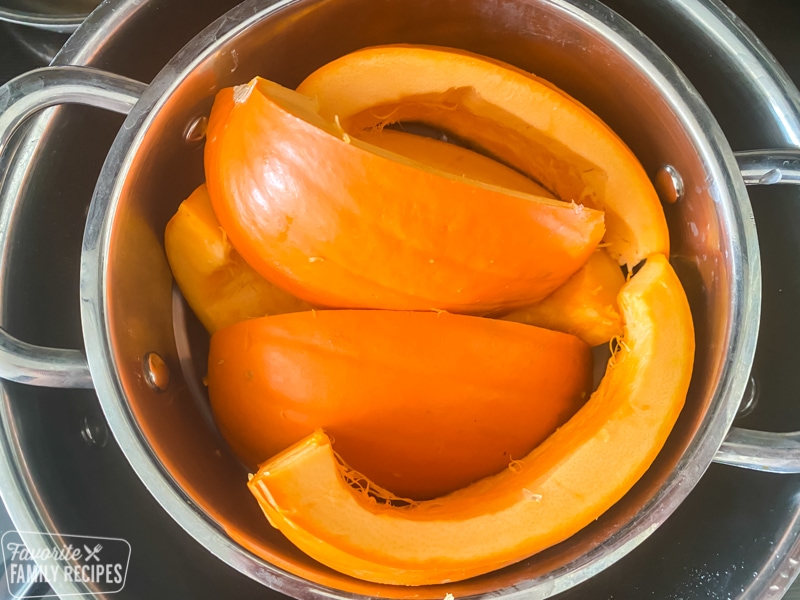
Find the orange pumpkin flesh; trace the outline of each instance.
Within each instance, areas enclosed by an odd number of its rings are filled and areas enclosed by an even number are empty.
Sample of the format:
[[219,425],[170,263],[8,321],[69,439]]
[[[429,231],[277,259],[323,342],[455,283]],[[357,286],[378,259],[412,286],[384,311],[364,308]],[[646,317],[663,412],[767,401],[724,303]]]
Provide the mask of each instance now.
[[[616,297],[625,280],[620,268],[607,252],[597,249],[584,266],[547,298],[531,306],[518,309],[502,318],[575,335],[591,346],[601,345],[622,334],[622,321],[616,303]],[[367,130],[358,133],[359,139],[444,171],[506,188],[553,198],[550,192],[528,178],[498,162],[463,147],[429,138],[389,129]]]
[[205,157],[207,182],[214,210],[236,249],[257,272],[287,291],[311,303],[328,306],[418,310],[441,309],[456,312],[481,313],[523,306],[546,297],[584,264],[604,233],[603,215],[598,211],[465,180],[420,164],[347,136],[334,122],[318,116],[308,98],[258,78],[246,86],[221,91],[211,113]]
[[682,408],[692,371],[694,342],[691,313],[679,280],[663,255],[653,255],[618,294],[625,325],[624,338],[595,394],[576,415],[512,468],[444,497],[403,507],[380,504],[352,488],[344,478],[327,435],[318,431],[264,464],[248,484],[270,522],[307,554],[341,572],[374,582],[405,585],[437,584],[476,576],[506,566],[561,541],[586,526],[621,498],[646,471],[663,445]]
[[591,346],[601,345],[622,334],[623,328],[622,319],[617,306],[617,295],[626,280],[617,264],[603,249],[597,249],[584,266],[562,286],[545,299],[531,306],[519,309],[501,317],[505,320],[524,323],[575,335]]
[[469,179],[546,198],[553,198],[552,194],[540,185],[518,172],[496,161],[457,145],[422,136],[389,129],[363,131],[358,134],[358,139],[439,170]]
[[419,121],[465,138],[554,191],[556,196],[605,211],[608,248],[614,258],[632,267],[652,253],[669,254],[669,238],[664,214],[651,182],[632,152],[597,116],[548,82],[499,61],[449,48],[395,45],[361,49],[322,66],[299,85],[298,91],[317,100],[322,114],[332,119],[336,115],[348,133],[359,136],[361,131],[403,121]]
[[[233,247],[214,214],[205,183],[184,201],[168,224],[165,233],[165,249],[176,281],[191,308],[210,333],[249,318],[310,310],[311,306],[278,288],[255,272],[241,257]],[[595,251],[589,261],[562,286],[539,303],[513,312],[502,318],[576,335],[592,346],[604,343],[621,332],[621,319],[616,308],[616,295],[624,280],[616,264],[602,251]],[[519,191],[545,196],[548,192],[524,176],[501,164],[462,147],[432,139],[399,131],[385,130],[380,132],[370,132],[362,139],[375,145],[454,174]]]
[[202,184],[182,204],[167,225],[165,232],[165,249],[173,275],[187,302],[209,333],[249,318],[267,315],[309,310],[310,306],[273,285],[249,267],[232,246],[214,214],[206,186]]
[[416,499],[439,497],[507,467],[510,461],[523,457],[569,418],[585,401],[591,388],[592,364],[589,348],[574,336],[514,323],[446,313],[386,311],[341,310],[298,313],[250,320],[217,332],[211,339],[208,379],[210,397],[217,424],[236,453],[253,467],[322,427],[335,438],[335,448],[353,468],[396,495]]

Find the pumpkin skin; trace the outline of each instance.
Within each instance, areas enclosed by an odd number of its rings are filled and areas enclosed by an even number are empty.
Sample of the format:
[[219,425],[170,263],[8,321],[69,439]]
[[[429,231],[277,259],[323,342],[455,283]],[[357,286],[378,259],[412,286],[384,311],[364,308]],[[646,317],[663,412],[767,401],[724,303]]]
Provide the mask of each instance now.
[[584,266],[562,286],[543,300],[531,306],[519,309],[501,317],[505,320],[524,323],[575,335],[591,346],[597,346],[623,334],[623,323],[617,304],[617,294],[626,281],[617,263],[602,249],[597,249]]
[[300,93],[318,100],[321,113],[331,119],[335,115],[349,134],[358,136],[360,132],[403,121],[415,121],[436,127],[469,141],[542,184],[562,200],[571,201],[605,211],[608,251],[615,259],[631,268],[652,253],[669,254],[669,238],[665,216],[654,188],[634,154],[601,119],[552,84],[505,63],[460,50],[439,47],[392,45],[361,49],[325,64],[306,78],[297,88]]
[[515,323],[446,313],[391,311],[340,310],[299,313],[250,320],[217,332],[211,339],[208,380],[212,409],[221,432],[238,455],[253,467],[322,427],[335,438],[335,448],[351,466],[396,495],[416,499],[436,498],[506,468],[511,461],[523,457],[566,421],[586,400],[591,389],[592,361],[588,346],[573,336]]
[[604,234],[603,213],[575,204],[568,204],[469,181],[417,163],[347,136],[334,122],[318,116],[310,100],[266,80],[256,79],[246,86],[220,91],[211,113],[205,153],[207,183],[215,213],[240,255],[260,274],[288,292],[315,305],[343,308],[374,308],[412,310],[434,309],[480,314],[523,306],[540,300],[557,288],[584,264]]
[[587,525],[620,499],[647,470],[666,440],[682,408],[690,381],[694,352],[694,334],[688,302],[679,280],[663,255],[653,255],[619,293],[619,302],[625,324],[624,342],[611,361],[598,389],[581,410],[530,454],[502,473],[479,481],[448,496],[403,507],[379,504],[348,484],[327,436],[319,430],[266,463],[247,484],[271,523],[302,550],[320,562],[348,575],[379,583],[406,585],[439,584],[473,577],[514,563],[565,539]]
[[233,247],[214,214],[205,184],[196,189],[180,206],[178,210],[168,223],[165,232],[165,249],[172,273],[188,304],[210,334],[229,325],[254,317],[310,310],[311,306],[270,283],[249,267]]

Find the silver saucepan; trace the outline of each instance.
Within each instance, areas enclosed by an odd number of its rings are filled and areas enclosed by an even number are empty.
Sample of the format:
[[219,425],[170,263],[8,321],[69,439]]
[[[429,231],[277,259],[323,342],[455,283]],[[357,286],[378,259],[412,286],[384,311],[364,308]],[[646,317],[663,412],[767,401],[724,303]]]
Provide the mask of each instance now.
[[[137,474],[169,514],[214,555],[267,586],[298,598],[371,596],[422,597],[501,595],[543,598],[565,590],[605,568],[637,546],[675,510],[714,459],[753,468],[800,471],[800,461],[793,437],[730,429],[746,387],[758,332],[761,286],[758,244],[745,183],[800,183],[800,152],[770,151],[733,154],[716,121],[687,80],[654,44],[606,6],[587,0],[249,0],[216,21],[175,56],[149,86],[98,70],[56,67],[29,73],[0,88],[0,150],[7,146],[13,131],[28,117],[49,106],[73,101],[128,114],[99,177],[87,222],[81,259],[81,312],[87,353],[31,346],[0,331],[0,376],[16,381],[55,387],[95,387],[112,431]],[[688,293],[696,326],[698,352],[688,402],[665,448],[642,480],[604,516],[565,542],[517,564],[478,578],[444,587],[400,588],[357,581],[329,570],[299,552],[268,524],[244,485],[244,472],[218,436],[200,383],[205,345],[174,287],[163,249],[163,229],[181,201],[203,180],[203,125],[216,91],[260,75],[292,87],[325,62],[360,47],[394,42],[421,43],[458,47],[504,60],[551,80],[604,118],[635,151],[663,195],[672,238],[672,261]],[[3,230],[0,243],[7,244],[12,234]]]

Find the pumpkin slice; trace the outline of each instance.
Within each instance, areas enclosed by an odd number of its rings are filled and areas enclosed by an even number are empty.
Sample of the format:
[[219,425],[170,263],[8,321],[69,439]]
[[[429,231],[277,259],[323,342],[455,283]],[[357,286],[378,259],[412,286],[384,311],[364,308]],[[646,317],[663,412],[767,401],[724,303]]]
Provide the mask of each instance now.
[[315,112],[312,100],[264,79],[254,79],[249,85],[221,91],[212,110],[205,152],[206,177],[215,213],[237,250],[256,271],[285,290],[313,304],[345,308],[436,309],[477,314],[527,305],[546,297],[584,264],[604,233],[603,216],[599,211],[470,181],[431,168],[353,138]]
[[505,320],[524,323],[575,335],[591,346],[597,346],[623,334],[623,322],[617,304],[617,294],[626,281],[617,263],[602,249],[597,249],[585,265],[562,286],[545,299],[531,306],[516,310],[502,317]]
[[508,189],[548,198],[555,198],[550,192],[540,185],[518,172],[492,159],[458,145],[423,136],[390,129],[359,131],[358,139],[431,167],[471,180],[499,186]]
[[338,118],[347,132],[353,135],[391,123],[415,121],[436,127],[469,141],[552,190],[557,197],[605,211],[608,251],[621,263],[633,267],[651,253],[669,253],[669,239],[665,218],[657,194],[638,160],[614,132],[593,113],[552,84],[502,62],[451,48],[394,45],[361,49],[322,66],[299,85],[298,91],[317,100],[323,117]]
[[[607,252],[597,249],[585,265],[563,285],[543,300],[531,306],[519,309],[503,317],[503,319],[533,325],[576,335],[591,346],[601,345],[622,334],[622,320],[616,304],[616,297],[625,280],[618,265]],[[507,188],[552,198],[549,191],[516,171],[494,160],[460,146],[430,138],[390,129],[377,129],[358,132],[359,139],[447,172]]]
[[624,338],[596,392],[574,417],[513,467],[442,498],[401,507],[379,502],[349,485],[353,477],[344,473],[325,433],[317,432],[265,463],[248,484],[270,522],[311,557],[343,573],[374,582],[407,585],[437,584],[468,578],[511,564],[565,539],[593,521],[620,499],[646,471],[663,445],[684,403],[692,371],[694,344],[692,321],[687,300],[678,278],[663,255],[653,255],[619,293],[619,303],[625,323]]
[[266,315],[309,310],[311,306],[270,283],[249,267],[233,247],[214,214],[206,186],[201,184],[182,204],[167,225],[165,232],[165,250],[174,277],[187,302],[209,333],[246,319]]
[[506,468],[510,461],[523,457],[562,424],[585,402],[591,389],[592,363],[589,347],[573,336],[519,324],[449,313],[343,310],[297,313],[251,320],[217,332],[211,339],[208,379],[210,398],[218,426],[236,453],[249,465],[257,465],[321,427],[334,436],[336,449],[353,467],[396,495],[419,499],[435,498]]

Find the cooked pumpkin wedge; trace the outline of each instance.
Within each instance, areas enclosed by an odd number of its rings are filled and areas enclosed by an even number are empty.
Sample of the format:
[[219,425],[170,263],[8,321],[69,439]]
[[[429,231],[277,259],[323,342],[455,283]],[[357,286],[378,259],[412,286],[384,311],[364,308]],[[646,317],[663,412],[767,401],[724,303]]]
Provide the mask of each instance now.
[[391,45],[359,50],[323,65],[298,86],[298,91],[317,100],[324,117],[337,118],[351,136],[396,122],[417,121],[459,136],[536,180],[562,200],[572,201],[605,211],[608,249],[614,258],[632,268],[651,253],[669,254],[669,239],[665,218],[656,192],[636,157],[614,132],[593,113],[552,84],[502,62],[455,49],[420,46]]
[[332,568],[358,578],[381,583],[407,585],[435,584],[470,578],[511,564],[565,539],[585,527],[620,499],[647,470],[666,440],[683,406],[693,366],[694,340],[691,313],[679,280],[663,255],[653,255],[622,289],[618,298],[625,325],[624,338],[595,394],[573,418],[524,458],[502,472],[442,498],[402,507],[381,503],[350,485],[354,478],[343,470],[325,434],[318,431],[264,464],[248,485],[270,522],[307,554]]
[[[285,292],[262,277],[247,264],[233,247],[214,214],[205,183],[184,201],[166,227],[165,248],[176,282],[193,311],[210,333],[249,318],[310,310],[310,305]],[[596,250],[585,265],[562,286],[539,303],[515,311],[502,318],[577,335],[591,346],[604,343],[621,332],[621,319],[616,308],[616,294],[624,280],[615,263],[602,250]],[[365,134],[363,140],[385,149],[464,177],[521,191],[546,196],[548,192],[524,176],[501,164],[457,145],[399,131],[384,130]]]
[[[285,292],[262,277],[247,264],[233,247],[215,215],[204,183],[184,201],[168,224],[165,233],[165,249],[176,282],[193,310],[210,334],[227,326],[255,317],[311,310],[311,305]],[[616,308],[616,294],[623,281],[617,265],[606,256],[604,261],[612,264],[604,268],[596,257],[598,249],[586,264],[561,287],[539,303],[513,312],[502,318],[576,335],[591,345],[603,343],[621,332],[621,319]],[[368,138],[377,145],[422,160],[427,152],[432,160],[439,160],[442,170],[461,171],[464,176],[521,190],[537,185],[511,169],[461,147],[406,133],[387,130]],[[617,279],[610,276],[615,272]]]
[[309,305],[270,283],[253,270],[234,249],[214,214],[206,186],[201,184],[182,204],[168,223],[165,232],[165,250],[174,277],[187,302],[209,333],[246,319],[262,316],[309,310]]
[[[576,335],[591,346],[601,345],[622,334],[622,320],[616,304],[616,297],[625,280],[618,265],[604,249],[597,249],[584,266],[568,279],[566,283],[540,302],[514,311],[502,317],[506,320],[524,323]],[[358,133],[359,139],[447,172],[484,182],[545,197],[553,197],[549,191],[516,171],[496,161],[458,145],[391,129],[369,129]]]
[[532,180],[518,172],[490,158],[453,143],[449,143],[428,137],[390,129],[359,131],[358,138],[363,141],[429,166],[464,178],[546,198],[555,198],[550,192]]
[[359,310],[339,310],[298,313],[250,320],[217,332],[211,339],[208,380],[212,408],[219,428],[237,454],[253,467],[322,427],[335,438],[335,448],[351,466],[396,495],[422,500],[440,496],[504,469],[514,459],[522,458],[580,408],[591,392],[592,364],[590,349],[574,336],[520,324],[447,313]]
[[516,310],[502,317],[506,320],[538,326],[575,335],[591,346],[597,346],[623,334],[623,323],[617,304],[617,294],[626,281],[619,266],[603,249],[597,249],[584,266],[563,285],[545,299],[531,306]]
[[215,212],[237,251],[257,272],[285,290],[313,304],[343,308],[436,309],[477,314],[523,306],[538,301],[561,285],[586,262],[604,233],[603,214],[599,211],[467,180],[421,164],[353,138],[338,127],[335,119],[323,119],[309,98],[265,80],[257,79],[246,85],[219,92],[210,117],[205,154],[207,183]]

